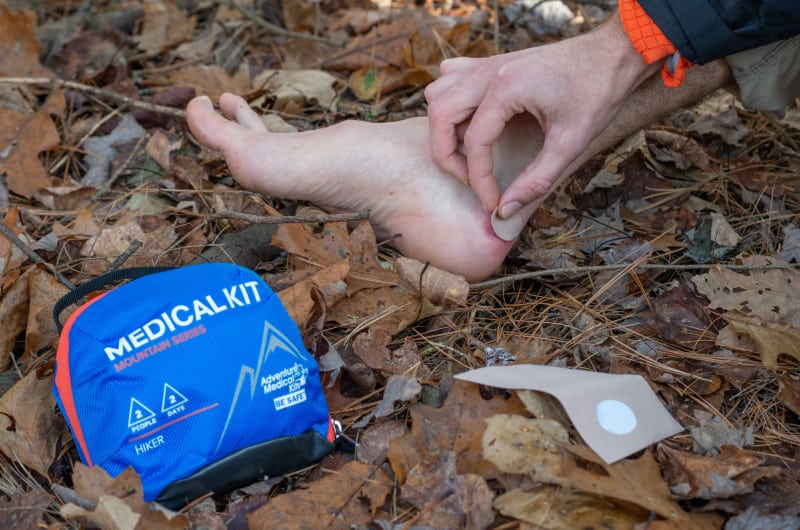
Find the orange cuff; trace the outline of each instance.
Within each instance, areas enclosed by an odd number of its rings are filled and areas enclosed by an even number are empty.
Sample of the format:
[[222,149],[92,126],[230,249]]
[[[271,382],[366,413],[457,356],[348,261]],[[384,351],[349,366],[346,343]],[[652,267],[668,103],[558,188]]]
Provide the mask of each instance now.
[[619,12],[622,25],[633,45],[648,65],[659,60],[666,59],[661,73],[665,86],[673,88],[680,86],[686,75],[686,71],[693,63],[681,56],[677,49],[640,5],[637,0],[619,0]]

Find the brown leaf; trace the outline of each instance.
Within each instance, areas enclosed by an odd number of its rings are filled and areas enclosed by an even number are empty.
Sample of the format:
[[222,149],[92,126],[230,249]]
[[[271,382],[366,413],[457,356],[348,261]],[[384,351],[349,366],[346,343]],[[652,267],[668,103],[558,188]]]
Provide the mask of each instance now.
[[[685,512],[676,502],[669,498],[667,485],[663,478],[658,464],[650,451],[645,451],[643,455],[636,459],[626,459],[611,465],[605,463],[588,448],[581,446],[568,446],[565,461],[565,477],[573,488],[592,494],[635,504],[648,512],[654,512],[666,521],[655,521],[651,528],[655,529],[680,528],[691,528],[699,530],[719,530],[723,518],[715,514]],[[589,466],[579,464],[579,459],[588,462]]]
[[461,276],[453,274],[410,258],[401,257],[395,260],[395,267],[400,277],[400,285],[412,294],[423,295],[433,304],[439,306],[453,305],[459,307],[465,307],[469,290],[469,283]]
[[780,355],[787,354],[800,361],[800,329],[785,324],[762,321],[760,318],[741,315],[735,312],[726,313],[725,318],[737,332],[747,334],[755,343],[764,365],[767,369],[774,370],[778,369],[778,359]]
[[543,419],[532,419],[517,415],[499,414],[486,419],[487,426],[482,438],[483,456],[505,473],[530,475],[538,482],[564,485],[562,469],[562,460],[560,446],[569,442],[569,435],[564,426],[555,420]]
[[441,312],[442,308],[433,306],[424,298],[421,302],[418,296],[411,295],[398,288],[384,287],[375,289],[362,289],[334,306],[328,313],[329,320],[342,324],[351,325],[362,319],[372,320],[368,328],[386,330],[389,334],[394,335],[420,320]]
[[46,511],[53,499],[51,495],[40,489],[34,488],[27,492],[22,492],[20,487],[9,499],[4,496],[0,499],[0,528],[13,529],[26,529],[43,528],[40,524]]
[[273,109],[279,111],[283,111],[293,106],[304,107],[315,103],[326,110],[333,110],[337,91],[333,88],[338,80],[330,74],[322,70],[301,69],[299,70],[263,70],[250,84],[255,88],[266,87],[268,96],[275,99]]
[[196,21],[196,16],[189,16],[187,12],[179,8],[174,0],[144,0],[144,15],[141,32],[135,39],[139,47],[151,54],[156,54],[185,40],[193,34]]
[[84,245],[81,250],[82,255],[91,258],[83,262],[83,272],[96,275],[105,272],[110,264],[136,241],[142,242],[141,246],[126,262],[126,266],[142,266],[155,265],[167,262],[166,249],[178,238],[169,224],[165,224],[154,230],[146,233],[139,223],[132,221],[104,229],[96,236],[89,239]]
[[154,130],[146,144],[145,149],[149,156],[165,171],[169,171],[170,167],[170,152],[180,147],[181,141],[171,143],[166,134],[159,130]]
[[10,109],[0,109],[0,123],[5,124],[0,130],[0,145],[12,146],[5,157],[0,157],[0,173],[6,172],[10,191],[29,198],[37,191],[50,185],[48,172],[37,157],[41,152],[53,149],[59,145],[60,139],[58,132],[50,116],[52,114],[63,116],[65,105],[64,92],[53,89],[45,102],[34,115],[27,115]]
[[57,441],[64,431],[64,426],[59,416],[55,415],[55,400],[52,393],[53,374],[42,377],[35,371],[31,371],[0,398],[0,450],[13,461],[20,462],[45,477],[51,464],[55,458]]
[[404,57],[403,48],[410,40],[414,34],[420,31],[434,43],[433,30],[443,34],[447,29],[444,23],[441,19],[421,10],[408,10],[387,24],[380,24],[365,34],[351,39],[345,48],[332,54],[323,63],[324,67],[335,70],[345,69],[354,70],[362,67],[377,68],[391,66],[403,67],[408,65]]
[[25,340],[25,355],[28,356],[36,353],[48,346],[54,346],[58,340],[58,333],[52,316],[53,306],[69,290],[55,278],[52,273],[40,266],[33,269],[29,277],[29,290],[30,300]]
[[393,375],[388,380],[380,403],[378,404],[373,413],[375,417],[384,417],[394,413],[394,407],[397,402],[404,402],[409,401],[418,397],[422,389],[421,384],[413,377],[398,375]]
[[443,450],[452,450],[459,456],[457,464],[459,474],[475,473],[489,480],[498,472],[495,466],[482,458],[482,436],[486,426],[485,419],[499,413],[511,414],[525,412],[522,403],[514,396],[508,399],[499,396],[486,400],[481,397],[478,385],[456,381],[450,393],[442,407],[438,409],[421,404],[416,404],[409,407],[412,420],[412,430],[408,435],[393,442],[390,448],[388,458],[400,484],[404,483],[408,472],[418,463],[420,459]]
[[347,287],[345,280],[350,270],[348,260],[342,260],[329,267],[322,269],[307,279],[279,292],[278,295],[290,316],[301,329],[305,329],[309,322],[330,306],[334,305],[337,301],[345,297]]
[[494,521],[494,513],[492,507],[493,493],[483,478],[474,474],[456,475],[456,455],[451,451],[442,451],[423,460],[409,472],[407,480],[402,489],[401,499],[409,502],[422,511],[416,524],[428,528],[448,528],[481,529],[487,528]]
[[[98,501],[97,509],[90,511],[72,505],[62,508],[62,516],[69,519],[86,519],[104,528],[115,529],[128,528],[140,530],[161,529],[176,530],[189,527],[186,516],[155,509],[143,500],[143,488],[138,474],[130,466],[116,477],[112,477],[98,466],[88,467],[78,461],[75,465],[72,477],[76,493],[81,497],[90,501]],[[109,524],[113,526],[103,526]]]
[[383,504],[386,497],[392,490],[392,481],[381,469],[368,466],[358,462],[350,462],[343,467],[310,484],[304,489],[300,489],[272,498],[266,505],[246,515],[250,530],[264,530],[278,528],[324,528],[334,530],[347,530],[355,526],[366,526],[371,523],[373,511]]
[[375,424],[367,428],[359,437],[358,443],[355,456],[358,461],[368,465],[377,466],[381,465],[385,460],[387,456],[391,442],[407,434],[408,430],[405,421],[393,420],[387,420]]
[[705,115],[700,118],[687,129],[702,135],[710,134],[720,137],[726,144],[735,146],[740,145],[742,140],[750,134],[750,130],[742,124],[741,120],[735,108],[731,107],[730,109],[715,115]]
[[30,296],[28,286],[28,277],[31,269],[29,269],[18,278],[3,295],[0,299],[0,371],[5,370],[11,363],[10,353],[14,350],[17,338],[25,329],[27,319]]
[[[41,47],[36,37],[36,13],[31,10],[19,10],[13,11],[4,5],[0,9],[0,76],[17,77],[51,77],[52,73],[40,65],[39,60],[41,53]],[[8,122],[3,121],[8,127]]]
[[710,166],[709,158],[697,142],[692,138],[664,130],[649,130],[645,132],[647,140],[657,142],[668,147],[684,156],[695,166],[701,169],[708,169]]
[[780,473],[780,469],[775,467],[759,467],[765,459],[732,445],[723,446],[719,454],[713,457],[696,455],[677,450],[661,445],[660,449],[664,456],[665,472],[673,494],[680,499],[689,499],[694,498],[709,499],[724,498],[752,492],[756,481],[767,476],[774,476]]
[[627,530],[633,528],[635,524],[645,522],[649,514],[629,508],[624,509],[600,496],[583,493],[559,486],[547,485],[531,491],[524,491],[520,489],[511,490],[497,497],[494,502],[494,508],[504,515],[530,523],[542,530],[567,530],[597,528],[608,530]]
[[244,93],[248,91],[250,84],[249,70],[246,64],[242,63],[239,68],[232,76],[219,66],[213,65],[205,65],[189,66],[175,71],[166,76],[166,83],[192,88],[197,95],[205,95],[215,100],[224,92],[239,93]]
[[778,378],[779,386],[779,391],[775,397],[796,414],[800,415],[800,379],[793,377],[789,373],[783,374]]
[[684,283],[657,296],[652,302],[653,310],[648,316],[649,322],[659,333],[662,337],[697,351],[707,351],[714,347],[716,334],[711,331],[711,321],[697,296],[688,289]]
[[426,366],[422,364],[416,344],[412,337],[407,337],[403,346],[392,351],[387,347],[391,340],[391,336],[385,329],[371,328],[366,332],[357,335],[352,345],[354,353],[369,367],[387,374],[393,374],[398,375],[407,373],[410,369],[414,369],[414,374],[420,379],[426,379],[431,376],[430,371]]

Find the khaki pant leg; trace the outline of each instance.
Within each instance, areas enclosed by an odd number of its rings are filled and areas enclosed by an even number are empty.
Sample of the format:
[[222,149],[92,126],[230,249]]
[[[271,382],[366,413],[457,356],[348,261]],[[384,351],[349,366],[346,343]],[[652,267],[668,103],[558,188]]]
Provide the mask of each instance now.
[[726,58],[740,91],[740,96],[745,107],[755,110],[776,112],[782,114],[787,106],[800,94],[800,35],[788,39],[731,55]]

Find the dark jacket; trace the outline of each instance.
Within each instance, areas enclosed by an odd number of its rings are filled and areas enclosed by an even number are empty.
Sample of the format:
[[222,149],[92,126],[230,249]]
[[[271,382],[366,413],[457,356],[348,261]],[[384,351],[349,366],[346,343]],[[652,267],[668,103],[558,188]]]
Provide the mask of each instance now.
[[695,63],[703,64],[733,53],[753,48],[800,34],[800,0],[638,0],[642,7],[681,53],[685,57]]

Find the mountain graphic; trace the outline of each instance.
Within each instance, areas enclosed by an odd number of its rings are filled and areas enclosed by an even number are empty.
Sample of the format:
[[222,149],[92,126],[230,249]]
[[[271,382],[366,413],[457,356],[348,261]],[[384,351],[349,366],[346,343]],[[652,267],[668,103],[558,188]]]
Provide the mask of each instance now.
[[266,365],[270,354],[276,350],[283,350],[303,363],[308,363],[308,357],[300,350],[280,331],[272,325],[269,321],[265,321],[260,350],[255,368],[248,365],[242,365],[236,387],[226,421],[215,451],[218,451],[228,428],[237,405],[243,388],[249,377],[249,388],[244,389],[249,391],[250,402],[254,398],[262,368]]

